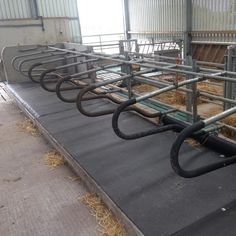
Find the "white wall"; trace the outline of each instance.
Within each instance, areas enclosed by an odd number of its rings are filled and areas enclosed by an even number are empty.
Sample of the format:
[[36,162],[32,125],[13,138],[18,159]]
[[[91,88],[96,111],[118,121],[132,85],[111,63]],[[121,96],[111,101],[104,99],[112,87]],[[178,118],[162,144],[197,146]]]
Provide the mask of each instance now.
[[[0,0],[0,51],[4,46],[9,46],[29,44],[37,44],[62,42],[66,41],[73,42],[80,42],[81,38],[79,19],[78,12],[77,0]],[[42,31],[41,22],[41,18],[43,19],[45,31]]]
[[[43,32],[41,25],[41,20],[22,20],[0,21],[0,52],[6,46],[26,45],[33,44],[43,44],[47,43],[66,42],[70,42],[77,41],[72,38],[72,33],[70,27],[70,20],[65,18],[49,18],[43,20],[45,29]],[[28,26],[22,26],[26,24]]]

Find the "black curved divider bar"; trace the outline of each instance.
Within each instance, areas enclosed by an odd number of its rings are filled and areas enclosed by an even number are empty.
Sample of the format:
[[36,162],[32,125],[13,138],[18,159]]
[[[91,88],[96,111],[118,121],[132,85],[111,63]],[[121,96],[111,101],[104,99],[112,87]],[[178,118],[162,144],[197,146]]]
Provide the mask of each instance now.
[[[176,131],[182,128],[181,127],[181,126],[177,124],[159,125],[155,128],[150,129],[150,130],[138,132],[130,134],[126,134],[120,130],[119,126],[118,125],[119,117],[122,112],[127,111],[128,107],[137,103],[136,99],[135,98],[126,101],[121,104],[115,111],[112,118],[112,125],[113,129],[117,136],[123,139],[128,140],[136,139],[148,136],[155,134],[160,133],[171,130]],[[166,114],[159,112],[156,117],[161,117]],[[172,110],[168,112],[170,113],[175,111],[176,110]]]
[[[122,64],[120,63],[118,64],[114,64],[102,66],[97,67],[89,70],[72,75],[70,75],[60,79],[59,80],[57,83],[56,88],[56,93],[59,99],[63,101],[63,102],[72,103],[76,102],[77,97],[73,98],[66,98],[62,95],[61,91],[64,91],[60,89],[63,83],[67,82],[72,79],[77,80],[82,80],[81,76],[95,72],[96,72],[110,68],[115,67],[121,66]],[[84,86],[82,85],[84,87],[88,85],[84,81]]]
[[37,63],[36,63],[29,67],[28,72],[28,76],[31,81],[36,83],[40,83],[38,80],[34,79],[32,73],[35,68],[39,66],[44,65],[40,62],[39,62]]
[[[114,112],[114,109],[109,109],[101,111],[93,112],[86,111],[83,107],[82,102],[83,101],[85,101],[84,96],[86,94],[89,92],[95,93],[94,89],[96,89],[96,86],[94,85],[89,85],[91,86],[87,86],[80,91],[77,97],[76,102],[77,107],[80,112],[84,115],[90,117],[94,117],[106,115],[110,114]],[[107,95],[103,95],[101,96],[95,96],[95,98],[93,99],[107,98],[112,101],[112,102],[117,103],[117,100],[112,98],[113,97],[108,97]]]
[[[53,63],[66,60],[71,59],[77,58],[82,56],[78,55],[77,55],[75,56],[62,57],[55,59],[49,60],[36,63],[29,67],[28,72],[28,76],[30,79],[32,81],[36,83],[40,83],[40,81],[35,79],[34,78],[32,74],[34,69],[37,67],[47,64]],[[39,75],[40,77],[40,74]]]
[[26,75],[24,72],[23,70],[22,72],[22,68],[24,64],[24,63],[34,61],[32,60],[37,60],[45,58],[53,57],[58,56],[65,55],[68,53],[62,52],[64,53],[60,52],[53,52],[47,53],[47,52],[45,53],[40,53],[43,54],[38,56],[38,57],[26,59],[21,61],[20,62],[18,66],[18,71],[24,76],[28,76],[28,72]]
[[[61,91],[65,91],[61,87],[63,83],[72,81],[73,78],[69,75],[64,77],[63,77],[59,79],[56,85],[56,93],[58,98],[62,101],[68,103],[74,103],[76,100],[76,98],[66,98],[62,95]],[[80,85],[79,83],[76,83],[76,87],[71,88],[71,90],[81,89],[88,85],[87,83],[84,83],[84,85]]]
[[210,172],[227,166],[236,163],[236,155],[224,159],[224,160],[205,166],[192,170],[185,170],[180,166],[179,159],[179,153],[181,146],[185,140],[187,138],[191,137],[194,133],[199,131],[206,126],[204,122],[205,121],[199,121],[192,125],[187,127],[179,134],[177,138],[173,144],[171,149],[170,156],[171,165],[174,171],[179,175],[185,178],[191,178],[203,175]]
[[[202,130],[195,133],[194,134],[191,138],[197,139],[196,140],[200,143],[204,143],[204,146],[224,155],[227,157],[231,156],[236,155],[236,145],[233,143],[218,136],[214,135],[209,135],[209,133],[204,130]],[[179,128],[181,129],[177,130],[178,133],[189,126],[188,124],[174,117],[173,117],[166,115],[167,116],[163,116],[162,121],[165,125],[170,124],[177,124],[181,127]]]
[[47,49],[44,49],[46,50],[37,51],[32,53],[28,53],[21,55],[16,56],[12,58],[11,63],[11,64],[13,67],[15,71],[19,72],[18,67],[16,65],[16,61],[22,58],[26,57],[30,57],[41,54],[46,53],[55,52],[55,50],[49,49],[51,50]]
[[[64,65],[63,66],[59,66],[54,68],[43,71],[40,76],[40,83],[41,87],[45,89],[46,91],[51,92],[56,92],[56,85],[55,88],[50,88],[46,85],[48,81],[47,80],[48,77],[47,76],[48,74],[56,71],[59,70],[67,68],[72,67],[83,64],[93,62],[98,61],[98,59],[88,59],[90,60],[86,60],[73,63]],[[75,83],[71,80],[69,80],[69,82],[75,85],[78,85]],[[73,87],[65,89],[68,90],[73,89]],[[57,83],[59,79],[57,79],[56,81]]]
[[[85,110],[82,104],[82,101],[85,101],[84,96],[87,92],[98,94],[92,99],[96,99],[105,98],[111,101],[116,104],[120,104],[123,102],[119,100],[114,98],[114,97],[106,95],[99,95],[99,93],[93,90],[99,87],[95,85],[89,85],[91,86],[87,86],[80,91],[76,100],[76,104],[79,111],[84,115],[90,117],[94,117],[106,115],[114,113],[115,109],[114,108],[101,111],[96,111],[98,112],[93,111],[93,112]],[[161,115],[160,114],[159,112],[155,113],[150,113],[140,108],[136,107],[129,107],[131,108],[127,108],[126,111],[131,110],[135,111],[144,116],[150,118],[155,118]]]
[[[80,112],[85,115],[89,117],[94,117],[106,115],[114,113],[116,109],[113,108],[100,111],[93,111],[93,112],[85,110],[82,104],[82,101],[84,101],[84,95],[90,92],[91,93],[96,93],[94,90],[97,88],[107,85],[130,78],[137,75],[148,73],[156,71],[155,69],[148,69],[146,70],[127,75],[118,78],[107,80],[103,82],[98,83],[87,86],[80,91],[77,97],[76,102],[77,107]],[[159,112],[157,113],[150,113],[141,109],[137,107],[132,107],[127,109],[136,111],[142,115],[146,117],[151,118],[157,117],[161,114]],[[121,104],[123,102],[109,95],[108,99],[117,104]],[[101,97],[96,97],[99,98]]]

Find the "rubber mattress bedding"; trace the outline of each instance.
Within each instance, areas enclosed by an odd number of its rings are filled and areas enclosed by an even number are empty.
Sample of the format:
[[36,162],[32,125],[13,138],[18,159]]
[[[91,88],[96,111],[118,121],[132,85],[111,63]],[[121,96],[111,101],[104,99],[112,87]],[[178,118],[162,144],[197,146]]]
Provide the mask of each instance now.
[[[194,179],[185,179],[177,176],[171,168],[169,158],[171,146],[177,136],[174,132],[167,132],[135,140],[126,141],[118,138],[112,130],[111,121],[111,115],[94,118],[86,117],[79,113],[74,104],[67,104],[60,101],[55,94],[46,92],[36,84],[27,82],[18,84],[7,84],[8,89],[15,98],[48,132],[74,159],[89,175],[136,226],[143,234],[152,236],[163,235],[236,235],[236,229],[235,219],[236,213],[236,166],[234,165],[218,170]],[[181,151],[181,162],[188,170],[193,166],[200,166],[221,157],[219,153],[214,152],[202,147],[194,147],[185,143]],[[131,131],[154,127],[152,123],[130,112],[126,112],[122,117],[122,129]],[[86,109],[97,110],[114,105],[106,101],[92,100],[86,102]]]

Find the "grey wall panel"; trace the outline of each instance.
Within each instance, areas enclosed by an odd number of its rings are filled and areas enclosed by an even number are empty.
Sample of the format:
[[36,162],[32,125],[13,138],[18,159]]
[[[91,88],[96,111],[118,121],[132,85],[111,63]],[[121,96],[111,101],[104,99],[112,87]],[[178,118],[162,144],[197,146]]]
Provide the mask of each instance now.
[[81,38],[80,31],[78,25],[78,20],[74,19],[76,20],[70,20],[69,23],[69,32],[68,34],[71,39],[71,42],[81,42]]
[[236,38],[236,0],[193,0],[193,41],[216,42],[223,42],[230,43],[235,42]]
[[[37,4],[39,13],[40,16],[47,17],[78,17],[77,2],[77,0],[36,0]],[[0,0],[0,19],[8,19],[6,20],[14,19],[31,18],[32,16],[31,11],[31,7],[32,1],[30,0]]]
[[235,0],[201,0],[193,0],[193,31],[198,30],[203,31],[232,30],[236,30],[235,20],[236,14],[235,16],[236,12],[235,5],[234,4]]
[[[77,37],[71,33],[69,29],[71,20],[62,18],[55,19],[51,18],[46,18],[48,19],[44,19],[44,25],[45,29],[43,32],[40,24],[40,20],[24,20],[25,26],[18,27],[0,27],[0,52],[4,47],[9,46],[23,45],[38,44],[48,44],[59,42],[74,42],[74,38]],[[17,19],[14,23],[20,25]],[[10,22],[5,22],[8,24]],[[37,21],[37,25],[35,24]],[[29,25],[27,26],[27,28],[25,25]]]
[[42,32],[41,19],[31,18],[36,16],[32,6],[34,0],[0,0],[0,27],[1,33],[0,42],[0,50],[6,46],[20,44],[27,44],[53,42],[61,42],[65,41],[74,42],[80,42],[81,37],[78,16],[77,0],[36,0],[38,11],[38,15],[43,17],[44,26],[45,30]]
[[7,19],[5,20],[13,19],[26,18],[30,18],[31,16],[31,12],[30,7],[29,0],[0,0],[0,19]]
[[[130,29],[132,38],[145,39],[153,38],[157,40],[168,40],[182,37],[186,27],[184,14],[185,4],[185,0],[129,0],[130,22]],[[193,0],[193,28],[192,26],[193,34],[193,41],[216,42],[232,43],[236,41],[236,0]]]
[[37,0],[38,9],[39,11],[39,15],[43,16],[44,17],[78,17],[77,2],[77,0],[49,0],[51,1],[45,0]]
[[129,0],[130,24],[130,29],[133,37],[144,38],[168,39],[172,39],[174,37],[180,37],[180,32],[183,32],[185,27],[183,14],[184,0],[174,0],[176,1],[170,0]]

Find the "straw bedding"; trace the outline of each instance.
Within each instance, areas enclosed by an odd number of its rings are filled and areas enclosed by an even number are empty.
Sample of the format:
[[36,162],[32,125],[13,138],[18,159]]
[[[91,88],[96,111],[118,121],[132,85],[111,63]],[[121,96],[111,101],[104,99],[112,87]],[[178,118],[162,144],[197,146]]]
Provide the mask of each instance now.
[[95,194],[88,193],[79,199],[82,203],[83,203],[89,207],[91,215],[93,215],[96,219],[98,223],[98,231],[99,231],[101,235],[106,236],[128,236],[128,235],[125,229],[121,223],[114,217],[110,209],[109,210],[99,197]]
[[49,166],[53,168],[60,166],[65,164],[66,162],[63,156],[56,151],[54,150],[51,151],[46,153],[43,157],[44,163]]
[[25,119],[21,124],[20,122],[19,126],[21,130],[34,136],[38,136],[40,133],[38,129],[35,125],[30,119],[26,118]]

